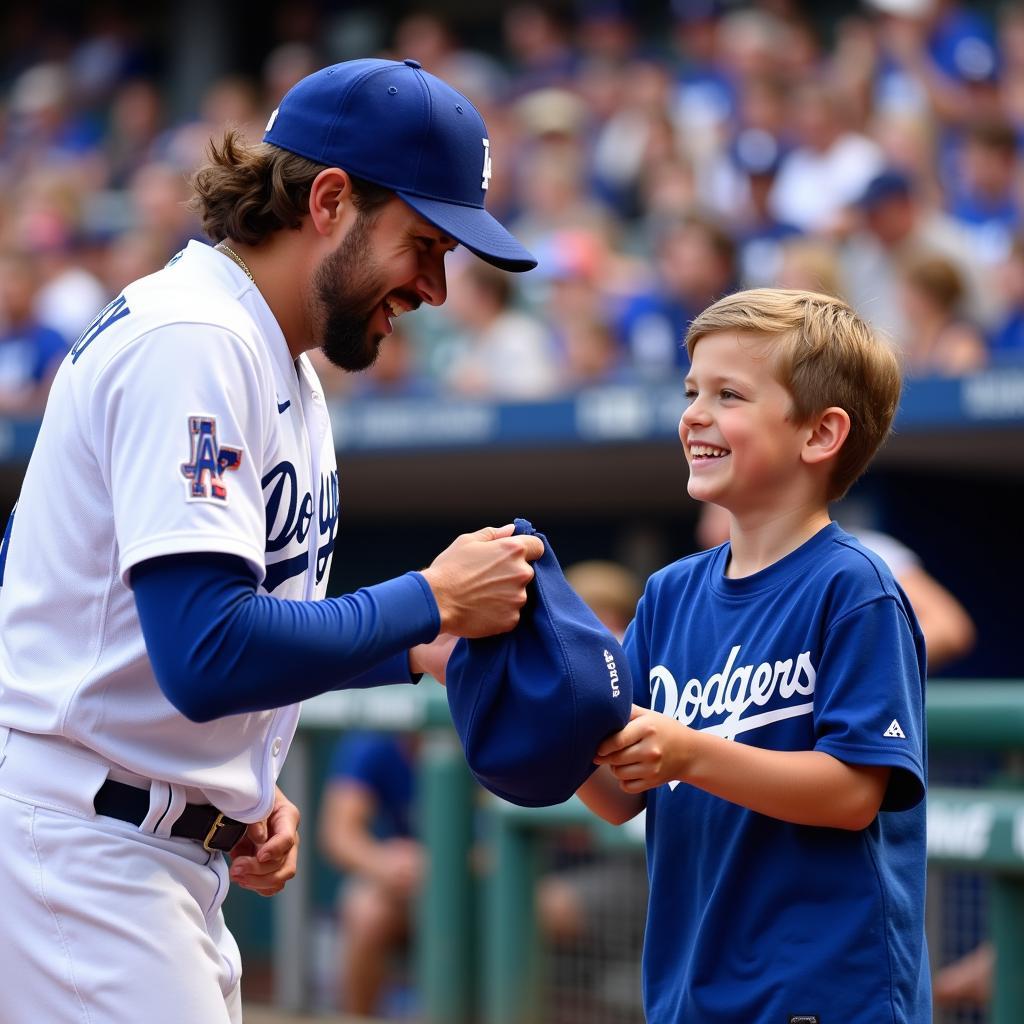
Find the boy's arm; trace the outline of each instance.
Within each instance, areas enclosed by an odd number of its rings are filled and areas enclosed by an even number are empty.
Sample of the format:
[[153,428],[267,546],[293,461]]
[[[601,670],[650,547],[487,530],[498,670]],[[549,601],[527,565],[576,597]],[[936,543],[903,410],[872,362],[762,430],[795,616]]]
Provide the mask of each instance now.
[[879,811],[892,769],[887,767],[849,764],[821,751],[775,751],[734,742],[686,726],[669,716],[634,706],[630,724],[599,746],[597,761],[607,767],[625,794],[639,794],[662,783],[678,780],[765,815],[798,824],[857,830],[867,827]]
[[626,792],[620,785],[618,780],[609,767],[601,765],[577,791],[577,795],[588,808],[598,816],[614,825],[620,825],[636,816],[644,807],[647,799],[640,793]]

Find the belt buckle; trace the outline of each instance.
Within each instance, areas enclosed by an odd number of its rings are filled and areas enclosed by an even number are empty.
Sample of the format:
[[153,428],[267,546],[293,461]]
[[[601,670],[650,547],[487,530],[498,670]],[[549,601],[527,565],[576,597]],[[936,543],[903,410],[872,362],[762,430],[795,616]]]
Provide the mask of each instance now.
[[[237,822],[229,818],[226,822],[224,812],[218,812],[202,844],[204,849],[209,852],[229,852],[241,837],[246,828],[244,823]],[[230,840],[229,842],[219,841],[221,829],[227,830],[224,840]]]

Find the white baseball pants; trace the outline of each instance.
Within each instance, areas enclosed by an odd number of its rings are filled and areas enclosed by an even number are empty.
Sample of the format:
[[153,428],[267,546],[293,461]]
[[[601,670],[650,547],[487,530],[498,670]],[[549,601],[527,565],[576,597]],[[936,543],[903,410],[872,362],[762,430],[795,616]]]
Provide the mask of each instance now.
[[240,955],[220,910],[229,885],[225,856],[209,853],[193,840],[160,837],[124,821],[94,815],[92,800],[109,770],[87,750],[0,729],[0,1024],[155,1024],[241,1024]]

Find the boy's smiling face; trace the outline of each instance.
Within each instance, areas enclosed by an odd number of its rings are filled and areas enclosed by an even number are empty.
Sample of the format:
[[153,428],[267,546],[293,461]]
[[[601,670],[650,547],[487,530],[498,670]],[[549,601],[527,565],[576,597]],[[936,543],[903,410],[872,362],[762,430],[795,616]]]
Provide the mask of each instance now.
[[697,342],[685,384],[688,405],[680,421],[679,434],[690,469],[688,493],[697,500],[714,502],[736,513],[745,510],[783,508],[791,497],[802,462],[801,453],[810,430],[789,419],[794,401],[775,375],[771,343],[758,336],[723,330],[706,336]]

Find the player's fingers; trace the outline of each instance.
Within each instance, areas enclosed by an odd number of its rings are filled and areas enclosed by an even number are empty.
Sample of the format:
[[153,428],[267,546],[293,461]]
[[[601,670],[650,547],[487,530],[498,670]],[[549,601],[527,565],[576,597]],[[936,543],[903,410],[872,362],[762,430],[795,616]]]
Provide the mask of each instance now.
[[630,722],[649,713],[649,709],[633,704],[631,709],[630,716]]
[[272,896],[281,891],[285,886],[287,879],[267,878],[256,876],[246,876],[233,880],[239,887],[266,897]]
[[255,856],[246,856],[234,858],[231,868],[231,876],[237,880],[246,877],[266,874],[273,870],[272,866],[265,865],[258,862]]
[[257,847],[266,842],[268,834],[267,824],[265,820],[249,824],[247,831],[247,835],[253,844]]
[[274,836],[261,847],[256,855],[256,859],[262,863],[267,863],[285,858],[298,843],[298,833],[282,833]]
[[543,543],[538,537],[534,536],[525,535],[521,538],[523,545],[523,552],[524,556],[527,561],[533,561],[539,559],[544,553],[544,547]]
[[254,856],[256,852],[256,848],[248,835],[244,835],[229,852],[233,863],[240,857]]
[[232,866],[231,875],[232,879],[247,888],[257,884],[266,886],[278,883],[282,884],[295,874],[294,868],[289,863],[289,858],[277,859],[272,862],[260,862],[254,858],[246,858],[241,862]]
[[515,524],[507,524],[500,527],[485,527],[475,532],[472,536],[478,539],[487,541],[512,536],[515,530]]

